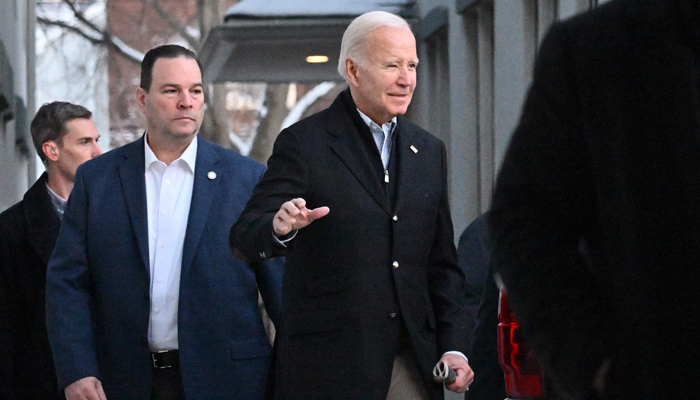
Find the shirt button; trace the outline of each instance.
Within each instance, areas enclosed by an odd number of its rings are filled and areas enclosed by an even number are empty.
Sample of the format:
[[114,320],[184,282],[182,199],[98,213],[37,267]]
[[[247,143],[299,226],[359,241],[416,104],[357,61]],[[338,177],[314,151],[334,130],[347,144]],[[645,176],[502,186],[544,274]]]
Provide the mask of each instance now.
[[166,179],[165,183],[166,181],[166,185],[167,183],[168,185],[172,182],[168,179]]
[[394,220],[392,221],[396,221],[394,222],[398,221],[398,219],[397,215],[394,215],[392,219]]
[[393,264],[392,264],[395,269],[398,269],[399,268],[399,264],[398,261],[394,261]]
[[162,250],[163,248],[164,250],[165,245],[163,244],[160,246]]
[[167,211],[163,211],[162,213],[163,215],[167,215]]
[[159,278],[158,277],[157,282],[161,282],[162,280],[163,279]]
[[392,312],[392,313],[389,314],[390,319],[391,318],[395,318],[397,314]]
[[160,310],[159,309],[155,309],[154,312],[155,314],[159,314]]

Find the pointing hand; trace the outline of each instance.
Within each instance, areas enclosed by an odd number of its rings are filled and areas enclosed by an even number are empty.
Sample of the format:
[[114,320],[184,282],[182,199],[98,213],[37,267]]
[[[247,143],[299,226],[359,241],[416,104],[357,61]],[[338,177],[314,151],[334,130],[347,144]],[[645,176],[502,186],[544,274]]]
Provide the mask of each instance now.
[[292,200],[285,202],[275,216],[273,222],[274,234],[279,237],[289,234],[291,232],[305,227],[315,220],[326,216],[330,211],[328,207],[319,207],[315,209],[310,209],[306,208],[306,201],[300,197]]

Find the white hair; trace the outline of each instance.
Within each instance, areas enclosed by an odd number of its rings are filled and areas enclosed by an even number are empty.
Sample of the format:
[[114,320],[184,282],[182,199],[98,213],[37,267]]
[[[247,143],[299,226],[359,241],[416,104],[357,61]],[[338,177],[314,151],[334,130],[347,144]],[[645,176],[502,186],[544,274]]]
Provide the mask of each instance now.
[[381,11],[372,11],[361,15],[352,21],[344,33],[342,40],[338,66],[338,74],[347,80],[346,71],[346,60],[350,59],[357,64],[363,65],[366,61],[366,56],[364,47],[364,43],[369,33],[377,28],[386,27],[398,28],[405,27],[410,28],[408,24],[403,18],[387,12]]

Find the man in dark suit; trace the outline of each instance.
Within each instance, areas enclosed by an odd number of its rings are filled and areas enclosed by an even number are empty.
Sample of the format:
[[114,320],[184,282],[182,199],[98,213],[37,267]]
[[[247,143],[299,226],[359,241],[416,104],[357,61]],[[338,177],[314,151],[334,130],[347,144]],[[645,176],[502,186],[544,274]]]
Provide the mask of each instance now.
[[231,245],[237,255],[249,263],[284,254],[287,258],[284,282],[284,310],[277,338],[276,356],[269,395],[287,399],[442,399],[443,387],[433,382],[431,369],[441,358],[458,371],[458,379],[449,389],[464,392],[474,376],[463,355],[469,348],[464,274],[457,264],[447,194],[447,160],[442,142],[402,117],[415,89],[417,60],[414,38],[404,19],[380,11],[362,15],[352,22],[343,36],[339,70],[350,85],[329,108],[281,131],[268,164],[269,168],[231,232]]
[[100,136],[91,119],[91,112],[84,107],[66,102],[55,102],[41,106],[29,127],[37,153],[47,170],[27,192],[22,201],[0,214],[0,322],[0,390],[0,399],[59,399],[63,397],[58,389],[54,366],[46,330],[45,317],[45,280],[47,264],[54,247],[66,201],[72,191],[76,169],[82,163],[102,153],[97,143]]
[[471,289],[467,293],[469,303],[475,304],[471,309],[477,309],[478,313],[470,316],[473,320],[476,327],[473,333],[472,348],[469,354],[470,365],[477,371],[478,377],[471,386],[469,392],[465,393],[465,400],[502,400],[507,397],[505,387],[504,374],[499,364],[498,343],[497,338],[499,290],[494,278],[491,263],[491,249],[487,223],[488,213],[484,213],[473,221],[464,231],[460,237],[458,247],[458,262],[465,272],[467,285]]
[[700,390],[700,348],[697,344],[697,328],[700,324],[700,186],[700,80],[700,3],[696,0],[618,0],[553,27],[541,47],[534,80],[498,178],[490,222],[493,234],[494,256],[525,338],[543,363],[545,373],[567,398],[646,399],[679,399],[696,397]]
[[257,307],[258,287],[273,321],[277,320],[281,305],[282,260],[246,265],[235,259],[227,246],[228,230],[242,210],[264,170],[263,165],[197,137],[203,114],[203,92],[201,70],[193,52],[174,44],[150,49],[142,63],[141,87],[137,91],[137,100],[147,119],[148,130],[140,140],[112,151],[78,169],[74,191],[67,206],[56,247],[49,263],[47,278],[47,326],[60,386],[68,399],[262,399],[271,348]]

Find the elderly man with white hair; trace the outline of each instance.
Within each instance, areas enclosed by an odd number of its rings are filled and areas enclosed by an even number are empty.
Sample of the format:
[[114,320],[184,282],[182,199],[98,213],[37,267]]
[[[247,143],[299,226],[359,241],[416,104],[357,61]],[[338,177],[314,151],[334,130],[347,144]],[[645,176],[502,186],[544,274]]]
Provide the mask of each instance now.
[[444,143],[402,117],[410,103],[416,83],[417,56],[415,39],[406,21],[387,12],[370,12],[355,19],[344,33],[338,70],[350,87],[327,109],[281,131],[268,164],[268,169],[230,234],[232,252],[248,263],[272,257],[286,256],[283,292],[283,313],[277,337],[275,356],[269,376],[268,399],[443,399],[443,387],[432,380],[432,368],[440,359],[457,371],[457,380],[446,388],[463,393],[474,378],[464,354],[469,348],[465,277],[457,263],[447,191],[447,161]]

